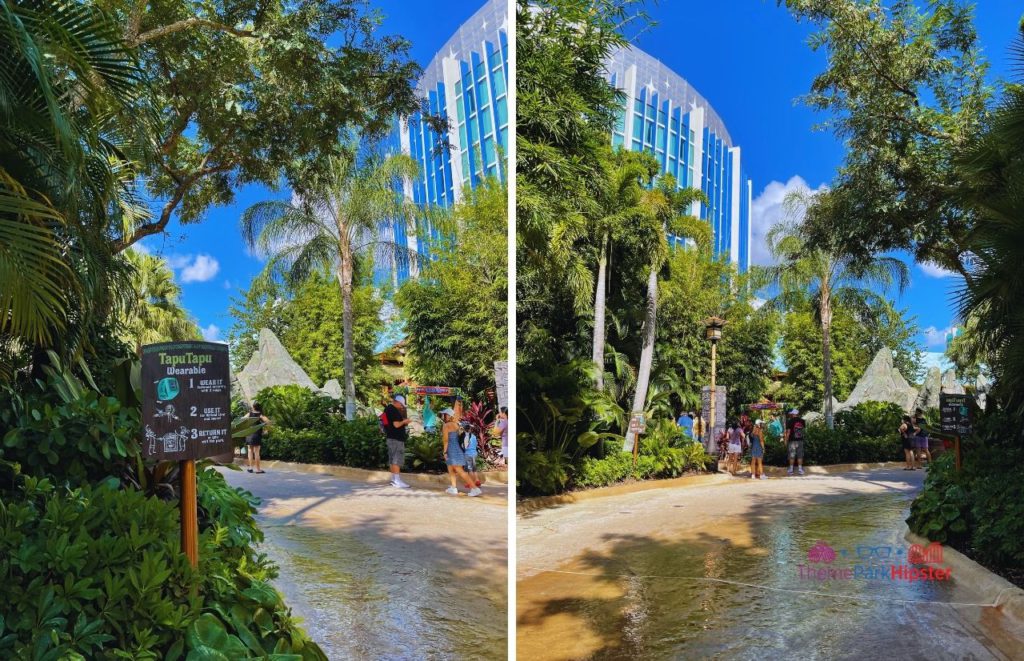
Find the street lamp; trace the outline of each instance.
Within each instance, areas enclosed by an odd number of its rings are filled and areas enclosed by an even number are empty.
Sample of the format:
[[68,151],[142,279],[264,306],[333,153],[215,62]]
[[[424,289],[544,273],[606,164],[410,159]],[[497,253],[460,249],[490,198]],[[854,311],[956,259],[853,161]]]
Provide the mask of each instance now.
[[710,451],[710,445],[713,440],[712,434],[715,428],[716,394],[716,371],[717,343],[722,339],[722,331],[726,321],[719,317],[713,316],[704,320],[706,331],[706,337],[711,343],[711,368],[710,391],[710,407],[707,433],[709,440],[705,445]]

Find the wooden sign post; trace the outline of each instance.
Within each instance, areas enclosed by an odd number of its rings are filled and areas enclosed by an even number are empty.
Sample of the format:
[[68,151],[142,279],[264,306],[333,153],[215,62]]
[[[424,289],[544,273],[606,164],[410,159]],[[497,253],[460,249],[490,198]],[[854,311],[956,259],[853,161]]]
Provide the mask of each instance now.
[[196,469],[195,460],[232,451],[230,381],[228,348],[226,344],[196,341],[153,344],[142,347],[142,455],[147,459],[179,461],[181,541],[182,550],[194,568],[198,563],[198,531]]
[[642,412],[633,412],[629,422],[629,431],[634,435],[633,452],[633,466],[635,469],[638,461],[640,435],[646,433],[646,415]]
[[955,439],[954,449],[956,471],[960,470],[962,461],[961,448],[961,437],[971,433],[970,409],[968,395],[940,393],[941,432],[954,435]]

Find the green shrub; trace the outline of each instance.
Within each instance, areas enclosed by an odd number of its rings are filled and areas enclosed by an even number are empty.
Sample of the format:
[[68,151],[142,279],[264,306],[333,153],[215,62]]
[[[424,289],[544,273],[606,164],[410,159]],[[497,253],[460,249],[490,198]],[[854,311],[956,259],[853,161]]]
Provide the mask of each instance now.
[[[884,436],[862,436],[847,427],[838,426],[830,431],[822,422],[816,422],[808,425],[805,432],[804,451],[804,465],[831,465],[847,463],[868,463],[902,460],[902,452],[898,435],[891,430]],[[784,466],[789,464],[786,443],[770,438],[766,440],[765,465]]]
[[910,516],[907,521],[910,529],[932,541],[949,544],[962,548],[968,537],[970,510],[970,501],[963,476],[956,473],[951,454],[945,453],[933,461],[926,478],[923,492],[912,503]]
[[445,470],[446,466],[443,454],[443,444],[439,432],[433,433],[411,435],[406,444],[406,453],[409,465],[414,469],[427,470]]
[[296,385],[266,387],[258,393],[256,399],[262,405],[264,413],[275,427],[297,430],[314,430],[323,431],[333,418],[340,414],[339,402],[331,397],[316,393],[304,387]]
[[[325,659],[323,653],[296,628],[278,593],[268,584],[277,571],[265,558],[233,542],[226,527],[212,520],[200,536],[201,570],[193,570],[180,550],[177,504],[150,497],[131,489],[120,489],[116,479],[72,489],[56,488],[49,479],[17,476],[17,487],[0,495],[0,603],[4,604],[0,621],[0,658],[69,658],[116,659],[238,658],[289,653],[303,659]],[[251,516],[243,516],[245,527],[255,529]],[[205,475],[200,482],[209,488],[211,480]]]
[[572,467],[569,457],[563,452],[557,449],[543,451],[528,451],[524,453],[517,469],[517,479],[523,495],[549,495],[559,493],[564,490],[569,481]]
[[335,461],[354,467],[373,469],[384,468],[387,464],[387,450],[386,441],[380,430],[379,420],[375,417],[364,417],[351,421],[343,421],[337,426],[336,437],[342,448],[342,454],[336,456]]
[[834,421],[836,429],[842,429],[857,437],[897,437],[903,411],[899,405],[889,402],[868,401],[859,403],[852,409],[835,414]]
[[25,474],[41,477],[48,476],[58,482],[68,482],[74,486],[101,480],[110,475],[120,475],[128,459],[139,455],[139,409],[124,407],[117,398],[102,396],[71,376],[51,374],[41,389],[34,386],[24,395],[8,392],[0,395],[0,459],[18,463]]
[[602,459],[588,456],[583,458],[575,477],[574,485],[583,488],[591,488],[607,486],[627,479],[632,474],[632,454],[619,451],[613,453]]
[[296,430],[284,428],[275,428],[272,432],[264,437],[261,449],[261,459],[278,460],[292,462],[322,464],[327,463],[328,449],[327,443],[319,432],[310,430]]

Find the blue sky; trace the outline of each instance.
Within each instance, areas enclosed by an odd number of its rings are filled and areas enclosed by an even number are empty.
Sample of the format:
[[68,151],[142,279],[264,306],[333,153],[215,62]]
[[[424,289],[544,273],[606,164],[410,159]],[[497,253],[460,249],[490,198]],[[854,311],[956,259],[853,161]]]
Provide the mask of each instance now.
[[[262,262],[248,253],[243,245],[239,229],[239,217],[250,204],[273,197],[287,197],[287,193],[273,191],[253,184],[238,191],[233,205],[211,209],[202,223],[183,226],[172,220],[165,235],[145,238],[142,242],[144,249],[167,258],[183,291],[183,303],[196,319],[208,339],[224,339],[232,323],[227,311],[231,297],[239,294],[262,268]],[[385,17],[380,34],[401,34],[412,42],[410,56],[421,65],[428,63],[436,51],[482,4],[482,0],[418,3],[405,0],[384,0],[372,3]]]
[[[797,102],[826,62],[822,53],[812,53],[806,44],[809,27],[797,24],[771,0],[698,1],[694,0],[664,0],[647,8],[657,24],[638,37],[637,45],[665,62],[705,96],[724,120],[735,142],[742,147],[745,169],[754,182],[755,236],[761,236],[780,212],[779,205],[787,192],[801,185],[815,188],[829,181],[842,157],[841,147],[829,133],[813,131],[814,124],[823,118]],[[166,236],[145,239],[145,248],[169,258],[183,289],[185,304],[211,339],[223,338],[232,322],[226,311],[230,296],[245,288],[262,264],[246,252],[238,232],[238,218],[247,205],[277,194],[257,185],[238,190],[234,205],[211,210],[203,222],[183,228],[173,221]],[[418,63],[426,64],[442,44],[482,4],[482,0],[446,0],[442,2],[409,2],[405,0],[380,0],[373,4],[386,16],[382,32],[405,35],[412,43],[411,55]],[[914,265],[910,288],[895,300],[918,318],[921,344],[931,351],[942,351],[945,330],[955,323],[951,297],[959,279]],[[977,10],[977,24],[994,80],[1010,74],[1009,50],[1022,9],[1010,3],[986,2]],[[754,256],[764,255],[755,240]]]
[[[773,0],[730,0],[726,2],[667,0],[647,8],[656,24],[635,38],[636,45],[662,61],[687,80],[710,102],[727,126],[735,143],[741,146],[744,168],[753,180],[755,239],[780,217],[780,203],[788,191],[804,185],[814,189],[830,181],[843,156],[842,147],[830,133],[812,130],[824,117],[799,102],[799,97],[808,91],[813,78],[826,64],[824,52],[813,53],[805,43],[812,30],[805,24],[797,24],[784,9],[779,8]],[[916,265],[911,268],[911,284],[901,297],[893,291],[890,297],[916,317],[921,330],[920,342],[927,351],[943,352],[945,331],[956,322],[952,297],[961,279]],[[1007,2],[981,2],[976,10],[976,24],[984,52],[991,65],[991,81],[1012,76],[1009,52],[1024,6]],[[755,259],[767,257],[762,243],[753,247]]]

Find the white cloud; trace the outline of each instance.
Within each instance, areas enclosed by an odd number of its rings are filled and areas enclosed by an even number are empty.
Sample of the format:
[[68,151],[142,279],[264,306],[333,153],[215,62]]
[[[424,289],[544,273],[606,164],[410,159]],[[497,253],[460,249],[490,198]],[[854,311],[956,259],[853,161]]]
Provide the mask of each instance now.
[[148,247],[146,247],[143,243],[139,242],[132,245],[131,249],[140,254],[147,255],[152,254]]
[[755,310],[759,310],[766,302],[766,300],[754,296],[751,301],[751,305]]
[[199,254],[192,263],[188,264],[182,268],[181,275],[182,283],[199,282],[204,282],[214,278],[219,271],[219,262],[209,255]]
[[766,185],[762,192],[752,200],[751,213],[751,263],[765,265],[774,263],[765,238],[772,227],[782,221],[800,222],[801,217],[787,217],[788,211],[785,207],[785,199],[793,192],[818,193],[828,189],[824,183],[812,190],[801,176],[793,176],[786,182],[773,181]]
[[175,253],[164,258],[170,268],[175,270],[185,268],[192,260],[192,255],[184,255]]
[[219,336],[220,332],[220,328],[216,325],[211,323],[208,327],[200,329],[204,340],[212,342],[216,342],[221,341]]
[[952,331],[954,327],[950,326],[943,329],[938,329],[934,326],[930,326],[923,331],[927,347],[945,347],[946,343],[946,336]]
[[946,269],[933,263],[924,262],[918,264],[922,272],[929,277],[940,278],[955,277],[960,275],[954,271]]
[[926,371],[934,367],[938,367],[943,372],[954,367],[954,366],[947,356],[942,352],[922,352],[922,366]]
[[225,289],[229,290],[232,288],[232,284],[229,280],[225,280],[223,284],[224,288]]

